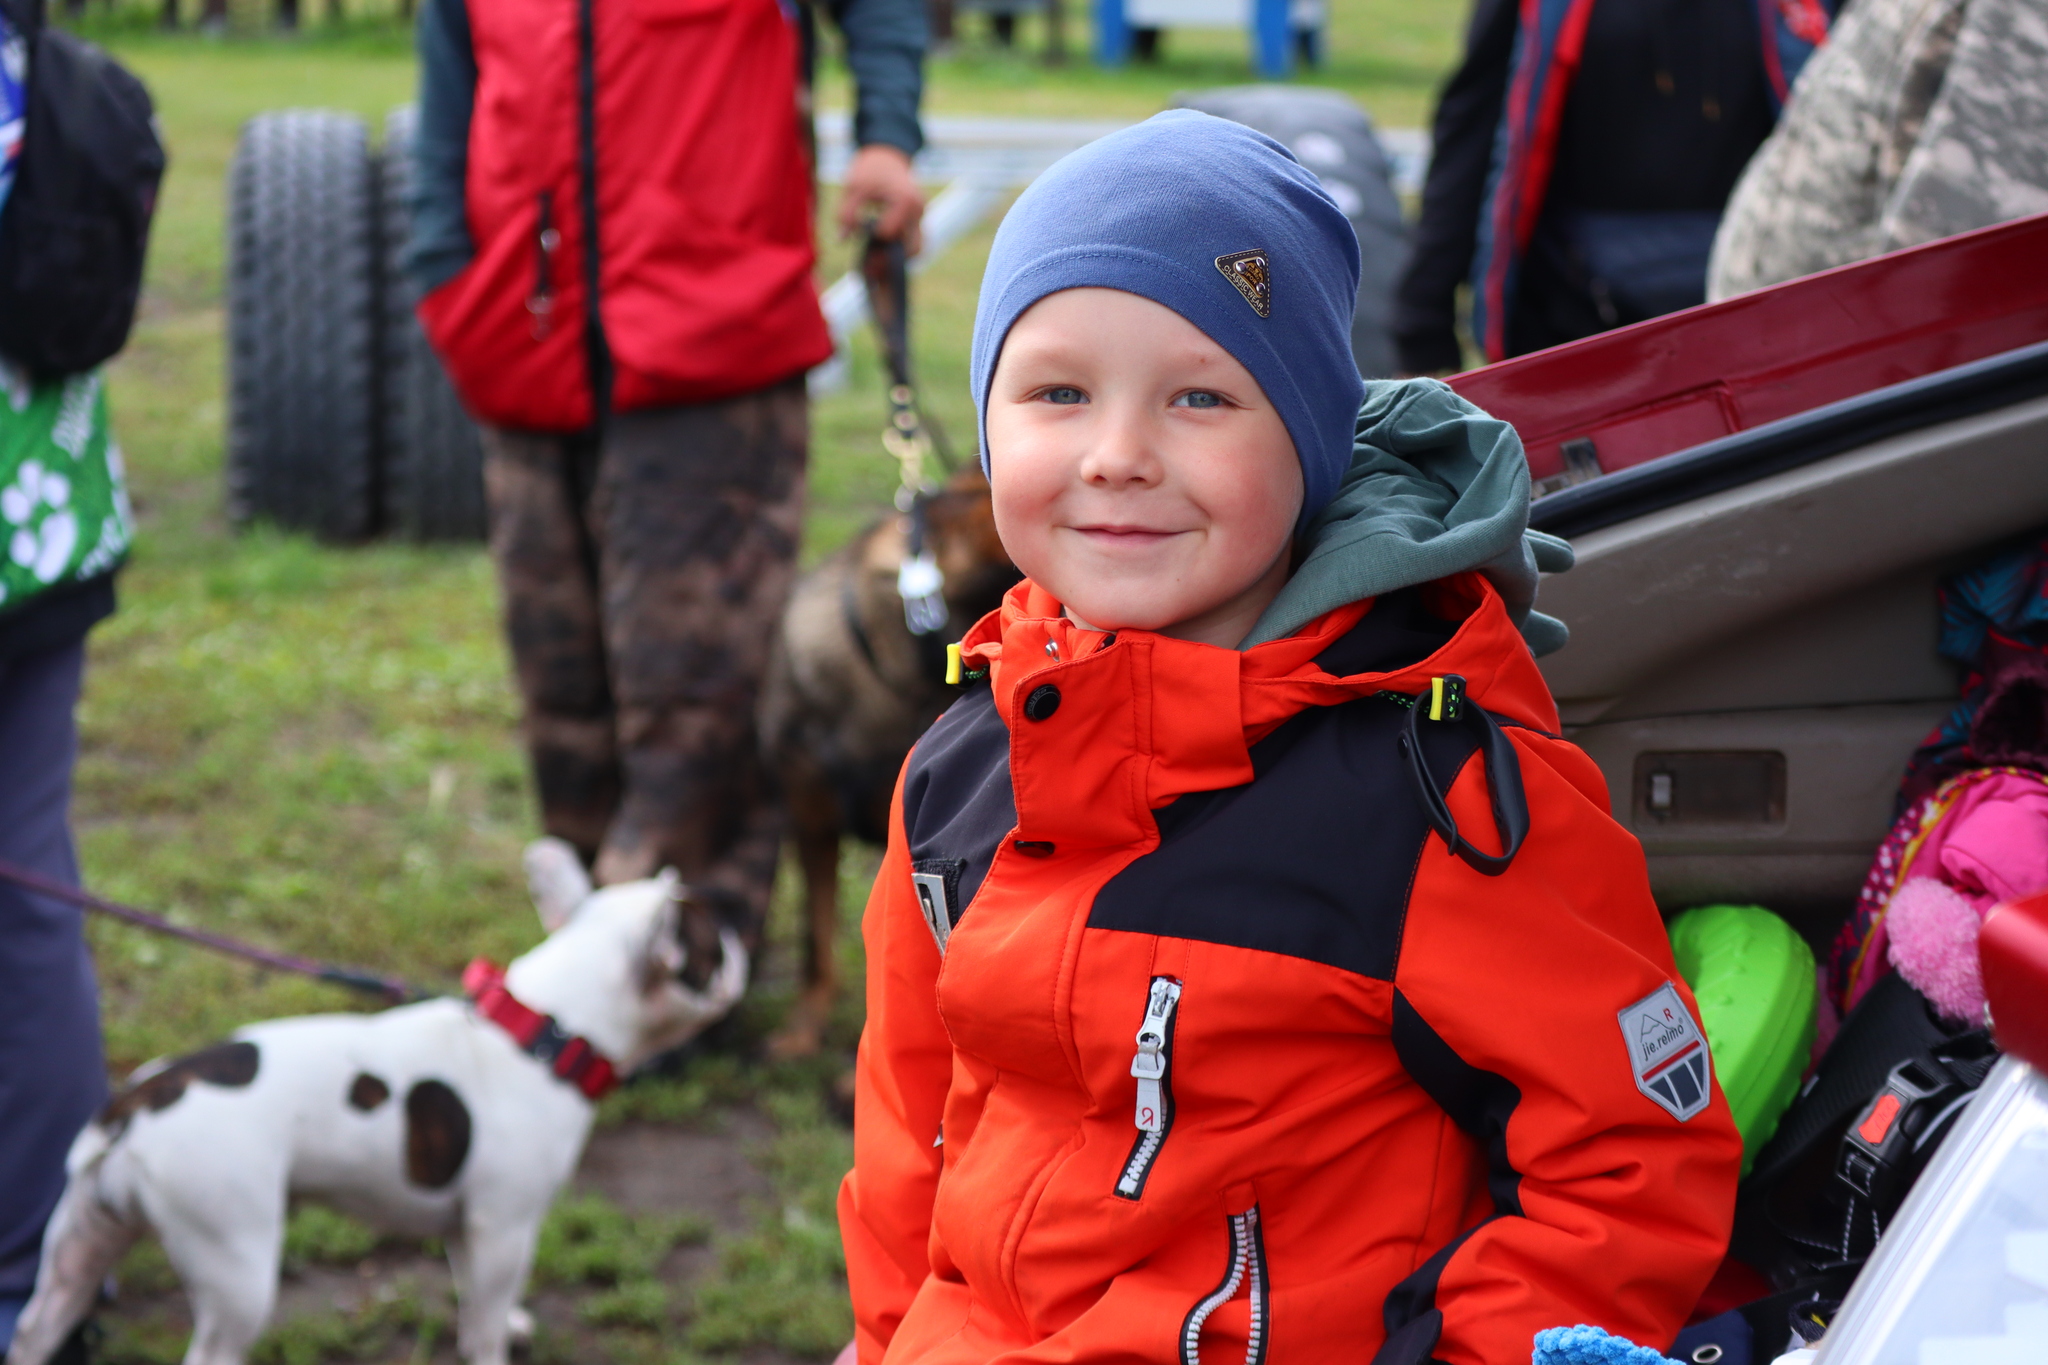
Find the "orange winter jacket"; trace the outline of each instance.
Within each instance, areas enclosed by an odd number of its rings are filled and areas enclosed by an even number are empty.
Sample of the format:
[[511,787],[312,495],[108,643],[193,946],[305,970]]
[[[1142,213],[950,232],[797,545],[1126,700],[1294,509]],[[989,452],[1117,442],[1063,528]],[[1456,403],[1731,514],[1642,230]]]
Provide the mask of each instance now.
[[[889,847],[865,915],[870,1015],[859,1053],[854,1168],[842,1185],[840,1211],[863,1365],[1016,1362],[1526,1365],[1537,1330],[1586,1322],[1659,1347],[1671,1341],[1724,1252],[1741,1148],[1650,895],[1640,846],[1612,820],[1600,771],[1563,739],[1547,688],[1493,588],[1475,572],[1339,609],[1280,640],[1239,652],[1132,631],[1086,632],[1028,580],[966,637],[965,661],[989,671],[918,743],[899,783]],[[1472,849],[1462,858],[1430,823],[1425,780]],[[1521,822],[1527,833],[1503,872],[1486,865]]]

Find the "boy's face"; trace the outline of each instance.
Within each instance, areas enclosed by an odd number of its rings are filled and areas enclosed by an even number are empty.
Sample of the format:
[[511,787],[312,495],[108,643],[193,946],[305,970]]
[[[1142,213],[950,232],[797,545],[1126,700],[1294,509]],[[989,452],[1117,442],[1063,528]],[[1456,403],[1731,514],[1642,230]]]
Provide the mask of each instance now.
[[1008,334],[991,382],[986,417],[996,523],[1002,542],[1019,568],[1063,603],[1077,623],[1100,630],[1135,628],[1235,647],[1285,581],[1292,535],[1304,495],[1300,465],[1284,423],[1251,374],[1224,349],[1176,312],[1145,298],[1115,290],[1086,287],[1048,295],[1022,314]]

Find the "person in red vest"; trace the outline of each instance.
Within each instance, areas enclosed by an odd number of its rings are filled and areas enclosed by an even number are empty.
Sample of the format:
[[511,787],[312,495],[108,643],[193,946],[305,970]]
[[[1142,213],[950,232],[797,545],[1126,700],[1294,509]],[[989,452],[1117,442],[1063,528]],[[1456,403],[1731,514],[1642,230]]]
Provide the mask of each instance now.
[[[418,315],[469,411],[482,423],[491,538],[545,829],[578,849],[600,884],[645,877],[668,865],[751,940],[764,916],[780,832],[756,756],[753,713],[773,631],[792,581],[801,528],[807,443],[805,373],[833,350],[815,290],[809,76],[816,40],[806,0],[428,0],[419,23],[421,86],[409,271],[422,294]],[[856,81],[855,145],[838,217],[845,231],[872,214],[881,235],[915,240],[922,204],[913,176],[925,35],[923,0],[827,0]]]

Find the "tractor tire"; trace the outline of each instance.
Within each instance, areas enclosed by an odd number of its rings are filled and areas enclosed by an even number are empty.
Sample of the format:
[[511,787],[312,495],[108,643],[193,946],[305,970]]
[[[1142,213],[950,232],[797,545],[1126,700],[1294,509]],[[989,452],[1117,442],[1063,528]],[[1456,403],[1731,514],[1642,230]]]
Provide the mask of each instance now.
[[1364,378],[1391,377],[1400,371],[1391,330],[1394,296],[1411,251],[1399,199],[1392,183],[1392,164],[1367,114],[1339,91],[1295,86],[1262,85],[1220,88],[1179,96],[1178,104],[1251,127],[1285,144],[1318,179],[1353,226],[1361,249],[1361,272],[1352,337],[1355,360]]
[[378,408],[377,188],[365,125],[358,117],[333,111],[295,110],[260,114],[244,125],[230,169],[227,292],[229,336],[228,507],[238,524],[263,519],[332,540],[361,540],[377,530]]
[[410,196],[415,107],[405,105],[387,115],[380,167],[383,225],[385,514],[388,527],[412,540],[481,540],[486,533],[481,444],[477,426],[464,410],[415,313],[419,293],[403,268],[410,234]]

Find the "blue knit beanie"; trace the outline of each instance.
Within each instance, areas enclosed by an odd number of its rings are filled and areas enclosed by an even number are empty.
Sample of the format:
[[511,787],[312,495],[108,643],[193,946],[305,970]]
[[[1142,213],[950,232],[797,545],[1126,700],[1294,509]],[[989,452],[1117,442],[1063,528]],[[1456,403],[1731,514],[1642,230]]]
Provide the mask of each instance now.
[[980,418],[983,468],[988,469],[986,414],[989,385],[1005,338],[1018,316],[1044,296],[1075,287],[1110,287],[1151,299],[1185,317],[1246,367],[1283,419],[1302,465],[1305,490],[1302,526],[1333,497],[1352,458],[1354,424],[1363,394],[1350,337],[1360,269],[1358,244],[1352,226],[1318,182],[1279,142],[1240,124],[1190,110],[1173,110],[1098,140],[1060,160],[1026,189],[1001,223],[989,257],[979,299],[971,358],[973,392]]

